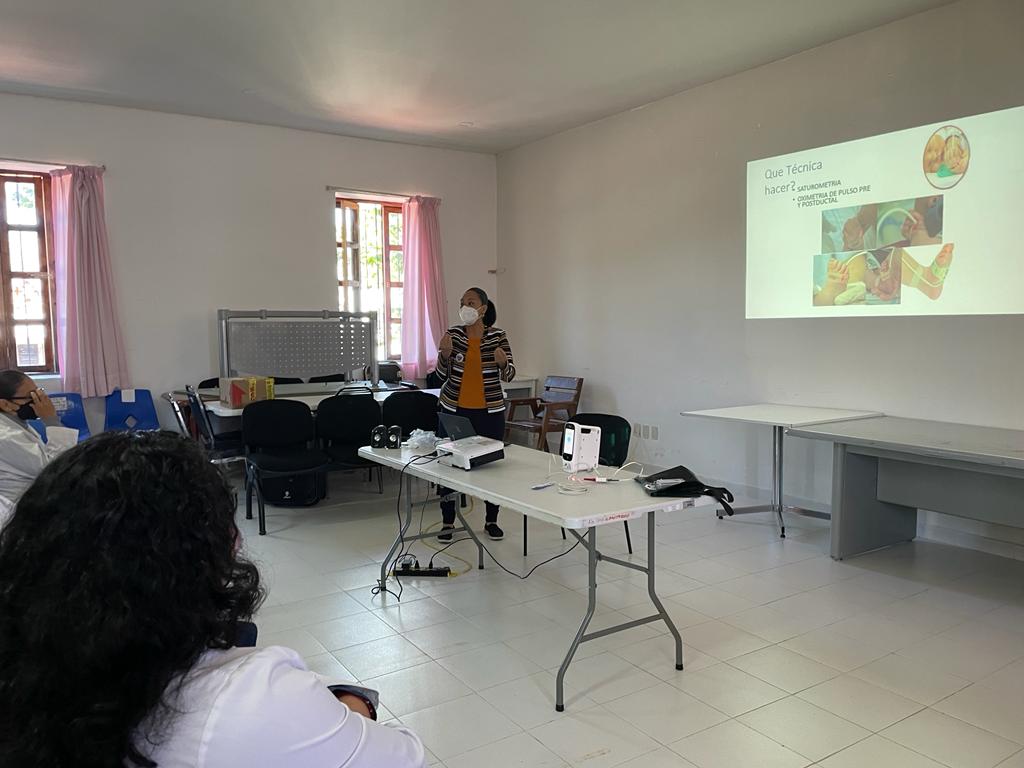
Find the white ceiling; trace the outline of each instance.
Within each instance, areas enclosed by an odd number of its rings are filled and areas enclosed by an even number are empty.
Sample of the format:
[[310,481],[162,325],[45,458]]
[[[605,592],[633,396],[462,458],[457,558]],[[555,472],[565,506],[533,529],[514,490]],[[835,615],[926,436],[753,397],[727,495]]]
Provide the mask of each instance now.
[[487,152],[501,151],[948,2],[939,0],[288,0],[0,0],[0,90]]

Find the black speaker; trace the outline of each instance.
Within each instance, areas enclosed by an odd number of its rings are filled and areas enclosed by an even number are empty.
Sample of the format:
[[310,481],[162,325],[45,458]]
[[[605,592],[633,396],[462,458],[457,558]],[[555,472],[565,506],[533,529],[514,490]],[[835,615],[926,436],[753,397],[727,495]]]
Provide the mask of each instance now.
[[372,429],[371,436],[371,448],[383,448],[387,447],[387,429],[384,425],[380,425]]
[[387,447],[390,449],[397,449],[401,447],[402,431],[401,426],[396,425],[390,427],[387,432]]

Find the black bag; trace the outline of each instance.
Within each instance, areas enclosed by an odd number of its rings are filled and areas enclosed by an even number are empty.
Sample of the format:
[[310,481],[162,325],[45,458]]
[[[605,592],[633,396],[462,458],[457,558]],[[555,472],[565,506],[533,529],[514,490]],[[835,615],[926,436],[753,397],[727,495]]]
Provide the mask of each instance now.
[[719,503],[727,514],[731,516],[735,513],[729,503],[734,501],[733,495],[727,488],[709,486],[699,480],[693,472],[683,465],[675,467],[654,475],[644,476],[637,476],[635,479],[650,496],[684,497],[693,498],[707,496],[713,498]]
[[317,503],[326,496],[326,473],[316,473],[266,478],[262,479],[261,486],[263,497],[266,503],[276,506],[311,506]]

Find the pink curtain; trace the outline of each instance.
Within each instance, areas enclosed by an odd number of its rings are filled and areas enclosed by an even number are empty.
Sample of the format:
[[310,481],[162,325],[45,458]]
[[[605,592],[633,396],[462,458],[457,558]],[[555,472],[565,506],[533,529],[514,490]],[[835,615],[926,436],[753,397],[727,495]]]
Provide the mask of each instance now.
[[86,397],[105,396],[118,387],[127,388],[129,383],[123,338],[120,330],[106,227],[102,178],[103,168],[70,166],[64,169],[51,172],[54,221],[56,297],[57,313],[56,324],[59,367],[65,391],[78,392]]
[[447,329],[446,300],[442,266],[440,229],[438,218],[439,199],[416,196],[408,200],[403,207],[404,241],[404,271],[403,308],[401,330],[402,371],[405,378],[424,378],[436,365],[438,343]]

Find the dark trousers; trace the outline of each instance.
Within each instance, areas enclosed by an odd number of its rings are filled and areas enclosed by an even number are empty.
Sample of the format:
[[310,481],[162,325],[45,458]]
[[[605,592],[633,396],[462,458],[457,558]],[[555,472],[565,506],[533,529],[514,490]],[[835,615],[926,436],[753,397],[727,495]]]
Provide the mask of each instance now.
[[[491,413],[484,409],[470,409],[458,408],[455,414],[469,419],[478,435],[499,440],[504,440],[505,426],[505,411]],[[442,517],[444,524],[449,525],[454,523],[456,515],[456,499],[448,499],[441,502]],[[499,510],[497,505],[487,502],[485,519],[487,523],[496,522]],[[448,437],[444,428],[439,419],[437,435],[441,437]],[[445,496],[451,493],[449,489],[439,487],[438,491],[440,496]]]

